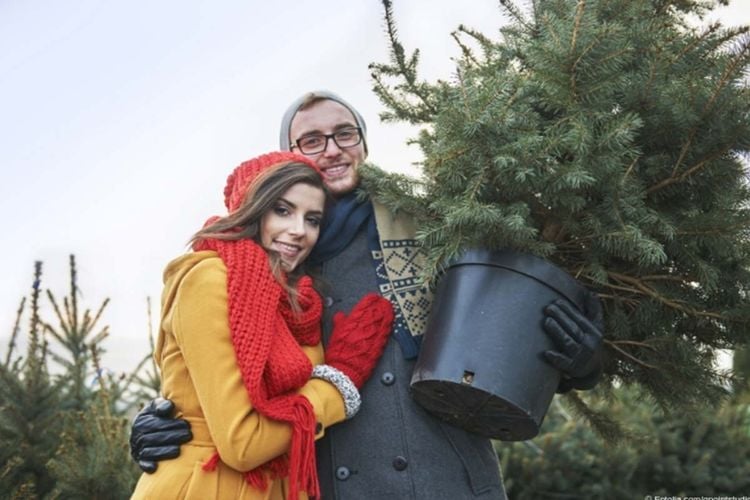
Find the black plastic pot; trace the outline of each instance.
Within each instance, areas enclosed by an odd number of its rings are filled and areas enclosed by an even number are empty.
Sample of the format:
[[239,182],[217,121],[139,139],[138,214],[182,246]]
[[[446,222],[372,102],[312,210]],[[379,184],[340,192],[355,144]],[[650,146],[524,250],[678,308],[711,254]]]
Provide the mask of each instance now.
[[583,311],[585,289],[564,271],[540,258],[507,250],[502,251],[470,250],[449,265],[439,284],[411,383],[412,396],[425,409],[452,424],[478,434],[506,441],[527,440],[537,435],[560,380],[559,372],[544,361],[542,352],[555,347],[542,329],[543,308],[555,299],[565,298]]

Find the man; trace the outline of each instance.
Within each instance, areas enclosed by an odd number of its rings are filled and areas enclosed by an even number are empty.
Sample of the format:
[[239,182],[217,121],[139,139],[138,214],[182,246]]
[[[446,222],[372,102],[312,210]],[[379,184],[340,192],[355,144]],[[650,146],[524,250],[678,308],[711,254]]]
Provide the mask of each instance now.
[[[392,301],[396,314],[392,335],[374,374],[362,390],[362,406],[358,416],[329,429],[324,437],[316,443],[322,498],[355,499],[425,499],[506,498],[497,458],[490,440],[453,427],[424,412],[409,396],[409,385],[431,299],[429,293],[418,285],[417,277],[421,261],[414,235],[414,222],[405,215],[395,216],[377,202],[358,200],[355,192],[360,183],[358,168],[367,156],[366,124],[355,108],[333,93],[322,91],[309,93],[293,103],[282,118],[280,148],[307,155],[321,168],[326,185],[337,199],[311,257],[329,286],[325,291],[324,342],[331,331],[331,319],[337,311],[347,312],[368,292],[377,291]],[[564,373],[560,390],[593,388],[599,376],[601,343],[600,310],[592,300],[591,321],[576,311],[552,305],[546,309],[545,328],[561,352],[546,352],[546,359]],[[175,455],[177,444],[189,434],[175,421],[162,421],[158,416],[172,410],[166,403],[157,409],[153,402],[136,421],[131,445],[134,456],[144,468],[155,468],[153,461]]]

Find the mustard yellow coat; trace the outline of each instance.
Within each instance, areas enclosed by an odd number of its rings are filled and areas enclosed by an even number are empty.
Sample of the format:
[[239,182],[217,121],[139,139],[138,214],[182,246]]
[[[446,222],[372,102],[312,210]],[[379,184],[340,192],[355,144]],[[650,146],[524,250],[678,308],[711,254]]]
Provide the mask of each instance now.
[[[269,419],[254,411],[241,378],[230,336],[227,306],[227,269],[214,251],[189,253],[172,261],[165,270],[160,331],[154,355],[161,372],[163,396],[174,402],[181,417],[189,421],[194,437],[187,445],[182,445],[179,458],[159,462],[156,473],[142,475],[133,494],[132,499],[286,499],[287,479],[273,481],[269,478],[267,491],[260,491],[247,484],[241,472],[251,470],[286,452],[290,446],[291,426]],[[298,391],[311,401],[320,430],[316,439],[321,437],[327,427],[344,420],[345,414],[343,399],[335,387],[326,381],[312,378]],[[313,364],[323,363],[323,350],[321,344],[303,349]],[[200,467],[216,450],[220,453],[221,461],[215,471],[205,472]],[[303,491],[299,498],[307,498]]]

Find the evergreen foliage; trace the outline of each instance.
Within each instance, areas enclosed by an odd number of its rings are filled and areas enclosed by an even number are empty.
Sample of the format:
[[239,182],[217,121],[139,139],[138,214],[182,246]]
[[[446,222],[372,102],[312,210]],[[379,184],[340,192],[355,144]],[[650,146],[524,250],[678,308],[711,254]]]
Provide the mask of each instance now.
[[[60,383],[53,380],[47,369],[47,346],[42,335],[43,326],[39,314],[39,305],[42,263],[36,261],[30,304],[29,342],[25,359],[13,360],[10,348],[5,362],[0,368],[0,490],[6,498],[21,499],[41,498],[50,491],[55,481],[45,466],[56,450],[60,428],[58,409],[60,405]],[[22,303],[13,332],[17,331],[23,309]],[[14,348],[15,334],[10,341]]]
[[94,315],[87,309],[81,316],[79,312],[77,278],[77,271],[74,256],[71,254],[69,263],[70,267],[70,290],[68,295],[63,298],[61,310],[57,299],[51,291],[47,290],[46,294],[58,320],[58,327],[53,326],[49,323],[44,323],[46,333],[51,336],[61,348],[61,354],[57,354],[54,349],[49,352],[53,361],[62,368],[65,374],[61,379],[65,385],[64,392],[65,396],[63,404],[68,409],[81,411],[87,406],[92,394],[86,383],[91,365],[91,350],[89,346],[99,345],[108,335],[107,325],[97,332],[96,327],[99,320],[110,299],[104,300]]
[[734,391],[738,393],[747,391],[750,392],[750,346],[745,346],[736,350],[733,355],[733,363],[732,370],[735,377],[734,384]]
[[499,1],[510,23],[502,27],[496,40],[462,26],[453,34],[462,50],[452,81],[422,82],[417,74],[418,50],[410,58],[398,40],[390,0],[383,0],[391,61],[372,65],[374,89],[388,109],[381,118],[423,126],[416,141],[425,156],[420,180],[386,174],[373,166],[363,168],[364,187],[392,209],[412,211],[418,222],[418,237],[428,253],[427,282],[436,280],[444,263],[465,247],[514,248],[540,255],[559,265],[600,296],[605,305],[608,379],[642,384],[662,407],[688,407],[716,400],[725,393],[726,377],[714,365],[716,348],[733,348],[750,342],[750,188],[744,163],[750,147],[750,92],[745,77],[750,61],[749,28],[726,28],[716,24],[696,29],[686,19],[706,14],[717,2],[704,0],[534,0],[527,12],[508,0]]
[[[40,310],[42,263],[36,262],[30,305],[30,319],[28,333],[28,349],[25,357],[16,356],[15,350],[26,302],[22,299],[4,361],[0,366],[0,498],[17,499],[57,498],[64,499],[89,498],[93,499],[128,498],[140,472],[130,458],[128,447],[128,421],[125,415],[142,401],[139,396],[145,395],[135,380],[140,376],[137,371],[129,376],[113,376],[100,367],[101,344],[108,334],[108,327],[96,328],[108,301],[104,300],[94,315],[89,308],[81,313],[75,258],[70,256],[70,292],[60,303],[50,290],[45,292],[58,322],[57,327],[43,320]],[[87,383],[91,378],[97,382],[93,387]]]
[[740,400],[729,401],[718,409],[704,408],[676,417],[654,410],[653,402],[641,392],[631,388],[616,390],[615,404],[609,403],[608,408],[629,430],[632,439],[618,445],[607,442],[557,404],[553,404],[539,437],[528,443],[496,443],[501,461],[506,488],[510,497],[519,500],[553,498],[597,499],[608,500],[640,498],[651,496],[743,495],[750,489],[750,405]]
[[[63,415],[63,431],[60,436],[60,444],[54,458],[47,465],[56,482],[50,498],[57,499],[125,500],[129,497],[135,485],[135,480],[140,472],[131,459],[128,446],[129,424],[127,419],[113,415],[110,399],[112,393],[104,377],[98,377],[99,391],[84,410],[65,411]],[[96,350],[92,350],[94,365],[100,369]]]
[[124,386],[128,391],[128,397],[132,402],[149,401],[158,397],[161,395],[161,379],[159,370],[153,355],[155,349],[153,329],[151,298],[147,296],[147,324],[150,349],[148,354],[143,358],[133,371],[129,380]]

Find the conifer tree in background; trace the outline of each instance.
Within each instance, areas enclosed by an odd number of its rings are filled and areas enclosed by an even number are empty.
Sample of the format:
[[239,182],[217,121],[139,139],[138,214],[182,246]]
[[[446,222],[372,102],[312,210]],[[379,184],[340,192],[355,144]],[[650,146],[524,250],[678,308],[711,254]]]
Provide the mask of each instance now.
[[733,356],[732,371],[736,378],[734,382],[734,392],[737,393],[744,391],[750,392],[750,346],[744,346],[734,352]]
[[40,313],[41,263],[36,264],[31,300],[27,356],[23,358],[16,357],[14,352],[25,301],[21,303],[4,363],[0,367],[0,492],[8,498],[74,498],[107,499],[128,498],[140,472],[130,458],[128,447],[128,420],[125,415],[144,400],[138,398],[137,371],[128,376],[114,376],[100,366],[101,344],[107,336],[108,327],[96,328],[109,299],[104,300],[94,315],[89,308],[81,312],[75,259],[70,255],[70,293],[60,302],[50,290],[46,293],[58,321],[57,327],[43,320]]
[[702,405],[723,395],[726,379],[714,366],[716,348],[732,348],[750,342],[750,191],[744,162],[750,147],[750,90],[745,79],[750,60],[748,28],[692,27],[687,17],[706,15],[718,2],[702,0],[533,0],[526,10],[506,0],[499,1],[509,21],[496,39],[460,26],[454,36],[462,50],[452,81],[424,82],[417,76],[418,50],[408,57],[397,37],[390,0],[383,0],[392,61],[371,65],[375,90],[388,110],[380,117],[424,126],[416,141],[425,156],[421,179],[386,174],[371,166],[363,169],[364,185],[391,209],[411,211],[418,220],[418,237],[428,252],[427,280],[436,278],[442,265],[466,246],[513,247],[543,256],[565,269],[602,298],[605,308],[608,379],[642,384],[663,407]]
[[[130,457],[128,441],[129,433],[129,421],[119,413],[113,413],[117,405],[111,398],[121,396],[123,392],[111,390],[117,387],[107,381],[107,377],[97,376],[97,382],[99,389],[83,409],[66,411],[62,414],[63,429],[56,455],[47,464],[52,476],[56,481],[50,497],[57,499],[125,500],[130,497],[140,471]],[[98,374],[102,372],[96,345],[90,349],[91,360]]]
[[62,349],[62,354],[58,354],[54,349],[50,349],[50,356],[63,370],[66,376],[62,378],[65,382],[64,405],[67,409],[80,411],[87,407],[91,397],[91,389],[87,387],[86,380],[90,375],[91,363],[91,352],[89,346],[98,345],[108,336],[108,325],[96,332],[96,326],[109,302],[106,298],[92,317],[91,310],[85,310],[84,315],[79,314],[78,298],[80,293],[77,282],[77,271],[74,255],[69,256],[70,283],[69,294],[63,298],[61,309],[58,301],[53,293],[48,289],[46,293],[58,321],[57,328],[48,322],[44,324],[45,330],[57,343]]
[[149,401],[158,397],[161,395],[161,379],[159,370],[153,355],[155,348],[153,330],[152,309],[151,298],[147,296],[147,325],[150,350],[135,368],[132,373],[130,382],[126,384],[129,394],[130,401]]
[[515,500],[528,500],[564,498],[583,498],[591,500],[629,500],[649,496],[678,497],[718,495],[734,495],[738,498],[750,490],[750,405],[733,399],[718,407],[707,405],[679,415],[667,415],[655,409],[648,397],[634,387],[616,389],[619,397],[614,401],[598,401],[594,407],[606,406],[608,412],[630,430],[630,446],[615,446],[602,438],[580,420],[567,414],[562,406],[553,404],[543,425],[542,432],[532,443],[496,443],[508,495]]
[[14,358],[14,349],[25,302],[19,308],[16,322],[5,362],[0,367],[0,490],[6,498],[31,499],[40,498],[49,493],[54,485],[54,480],[46,466],[56,451],[61,427],[59,416],[61,383],[53,380],[49,373],[47,365],[48,351],[43,335],[43,325],[39,315],[41,286],[42,262],[36,262],[30,304],[29,334],[26,358]]

